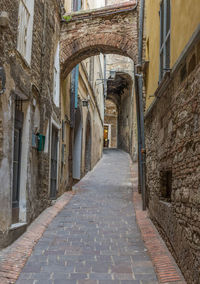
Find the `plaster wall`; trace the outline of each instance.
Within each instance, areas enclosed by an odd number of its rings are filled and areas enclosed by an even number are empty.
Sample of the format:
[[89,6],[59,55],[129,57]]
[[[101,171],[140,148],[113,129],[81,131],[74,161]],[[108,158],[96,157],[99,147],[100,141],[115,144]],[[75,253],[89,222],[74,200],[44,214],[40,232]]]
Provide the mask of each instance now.
[[[145,25],[144,34],[146,43],[144,60],[148,62],[145,70],[146,74],[145,78],[146,96],[146,109],[148,109],[153,101],[155,92],[158,86],[159,82],[159,71],[160,59],[159,55],[160,45],[160,19],[159,15],[160,5],[161,0],[146,0],[145,3]],[[172,69],[178,58],[200,23],[200,9],[198,0],[171,0],[171,27],[170,68]]]

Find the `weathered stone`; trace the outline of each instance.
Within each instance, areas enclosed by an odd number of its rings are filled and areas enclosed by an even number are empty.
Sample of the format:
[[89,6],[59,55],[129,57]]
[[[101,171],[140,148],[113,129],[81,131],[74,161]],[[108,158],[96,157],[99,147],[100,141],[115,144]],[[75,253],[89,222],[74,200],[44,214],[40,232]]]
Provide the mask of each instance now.
[[[200,260],[197,249],[200,240],[198,231],[200,218],[200,195],[199,191],[200,175],[200,146],[199,126],[200,108],[199,92],[200,90],[200,66],[198,63],[191,73],[181,83],[178,70],[168,85],[164,93],[160,94],[160,98],[152,110],[150,115],[146,118],[147,172],[148,187],[149,203],[150,216],[155,220],[173,251],[180,266],[188,282],[198,284],[200,277],[200,270],[199,272]],[[169,167],[172,171],[172,184],[171,203],[162,202],[160,199],[161,189],[159,181],[159,171],[168,169]],[[186,59],[187,63],[193,55],[190,55]],[[159,121],[161,122],[158,128]]]
[[[4,17],[4,28],[0,28],[0,65],[4,67],[6,75],[6,91],[0,97],[0,205],[0,247],[5,246],[13,240],[20,234],[20,230],[11,231],[11,224],[16,222],[12,218],[13,167],[14,129],[16,94],[20,98],[20,102],[24,118],[22,138],[21,180],[20,195],[20,206],[19,222],[24,223],[29,223],[45,208],[50,204],[49,195],[49,174],[50,152],[40,154],[37,150],[32,147],[32,133],[35,129],[36,119],[39,133],[46,135],[45,125],[46,121],[50,121],[52,115],[59,123],[60,113],[53,103],[53,69],[55,49],[59,40],[60,20],[60,1],[52,0],[48,1],[45,6],[43,0],[35,1],[34,12],[31,64],[29,65],[17,49],[18,27],[18,20],[19,0],[2,0],[0,3],[0,11],[6,11],[0,17],[0,25],[2,25],[1,19]],[[10,20],[8,25],[8,14]],[[3,237],[7,235],[7,240]]]
[[[63,76],[66,76],[72,69],[77,64],[81,61],[90,56],[96,55],[100,53],[114,53],[130,57],[136,62],[137,58],[137,10],[135,9],[136,3],[134,0],[123,4],[111,6],[113,8],[107,7],[90,11],[84,11],[70,14],[71,18],[67,21],[63,21],[61,29],[61,60]],[[124,12],[120,11],[124,9]]]

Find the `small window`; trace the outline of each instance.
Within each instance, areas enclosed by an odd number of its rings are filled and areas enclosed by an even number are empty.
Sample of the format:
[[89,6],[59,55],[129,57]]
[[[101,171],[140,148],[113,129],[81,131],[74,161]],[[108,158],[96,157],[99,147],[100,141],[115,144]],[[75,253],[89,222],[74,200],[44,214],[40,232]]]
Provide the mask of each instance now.
[[160,81],[161,81],[165,73],[170,67],[170,29],[171,15],[170,0],[162,0],[160,10],[160,79],[159,77]]
[[82,1],[80,0],[73,0],[73,11],[77,11],[81,10],[82,6]]
[[168,202],[171,202],[172,185],[172,172],[171,170],[167,170],[165,171],[161,171],[160,174],[160,187],[161,199],[162,199]]
[[18,34],[17,45],[17,49],[27,62],[29,65],[31,61],[32,41],[33,24],[34,6],[34,0],[30,1],[31,0],[20,0],[19,6],[18,21]]
[[180,80],[181,82],[184,81],[185,77],[186,79],[187,73],[186,63],[184,63],[184,64],[180,71]]

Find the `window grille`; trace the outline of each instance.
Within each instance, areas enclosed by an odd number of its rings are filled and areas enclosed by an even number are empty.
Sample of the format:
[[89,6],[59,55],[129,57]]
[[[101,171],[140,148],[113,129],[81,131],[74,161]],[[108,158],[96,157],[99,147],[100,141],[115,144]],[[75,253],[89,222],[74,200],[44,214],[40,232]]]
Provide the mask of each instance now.
[[160,78],[160,82],[163,77],[166,71],[169,70],[170,66],[170,35],[171,19],[171,15],[170,0],[162,0],[160,8]]

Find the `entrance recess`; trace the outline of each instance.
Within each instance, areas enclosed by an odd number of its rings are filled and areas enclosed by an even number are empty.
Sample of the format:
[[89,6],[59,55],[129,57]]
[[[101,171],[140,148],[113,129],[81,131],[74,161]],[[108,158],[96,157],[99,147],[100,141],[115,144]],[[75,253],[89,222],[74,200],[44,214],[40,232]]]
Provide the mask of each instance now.
[[14,133],[14,143],[13,164],[13,181],[12,202],[12,223],[17,223],[19,220],[19,206],[20,186],[20,179],[21,159],[22,131],[23,125],[24,115],[20,107],[20,103],[16,102],[15,114]]
[[86,134],[85,151],[85,174],[91,170],[91,130],[90,119],[88,119],[87,122]]
[[80,109],[79,108],[76,110],[75,117],[75,121],[74,138],[73,157],[73,179],[75,179],[79,180],[81,177],[81,165],[82,147],[82,121]]
[[57,174],[58,152],[58,131],[56,127],[52,126],[52,134],[51,151],[51,179],[50,196],[52,198],[56,198],[57,188]]

